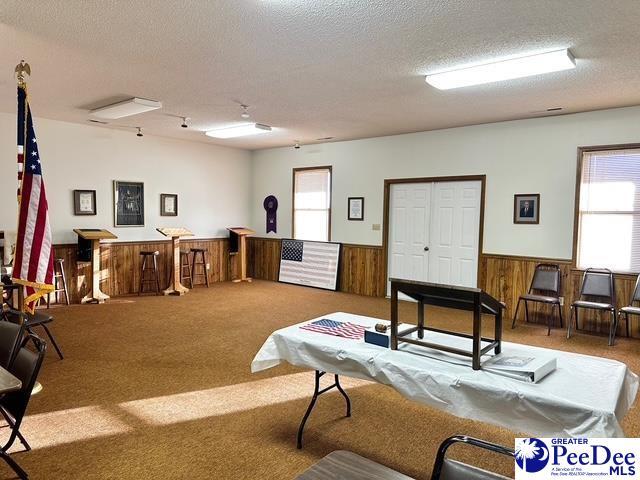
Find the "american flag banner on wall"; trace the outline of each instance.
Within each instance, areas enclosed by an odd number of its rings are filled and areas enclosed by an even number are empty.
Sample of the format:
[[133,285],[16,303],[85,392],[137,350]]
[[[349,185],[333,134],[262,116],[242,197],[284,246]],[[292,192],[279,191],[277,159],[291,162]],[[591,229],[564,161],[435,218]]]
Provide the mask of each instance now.
[[13,281],[26,287],[24,310],[33,313],[36,300],[53,290],[53,263],[52,238],[48,210],[48,205],[42,173],[40,157],[25,85],[18,85],[18,111],[17,134],[18,164],[18,225],[13,274]]
[[340,243],[306,241],[283,239],[282,244],[279,277],[280,282],[290,283],[332,290],[336,290],[340,249]]

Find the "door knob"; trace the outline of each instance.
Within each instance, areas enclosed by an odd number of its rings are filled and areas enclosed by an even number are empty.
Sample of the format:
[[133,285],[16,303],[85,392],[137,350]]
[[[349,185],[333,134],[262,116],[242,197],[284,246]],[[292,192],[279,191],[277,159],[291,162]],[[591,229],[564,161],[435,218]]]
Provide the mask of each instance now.
[[429,247],[427,246],[425,246],[424,249],[424,251],[429,251]]

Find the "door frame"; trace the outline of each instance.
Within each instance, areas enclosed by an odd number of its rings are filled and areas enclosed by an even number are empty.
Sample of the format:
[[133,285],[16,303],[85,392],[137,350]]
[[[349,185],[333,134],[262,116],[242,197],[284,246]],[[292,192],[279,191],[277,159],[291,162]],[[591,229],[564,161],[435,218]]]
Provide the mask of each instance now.
[[479,289],[481,277],[480,262],[483,249],[484,214],[486,182],[486,174],[480,175],[471,175],[449,176],[388,179],[384,180],[383,232],[383,283],[385,286],[385,296],[386,296],[388,276],[388,259],[389,237],[389,217],[390,191],[391,185],[407,183],[432,183],[451,182],[474,181],[480,181],[481,185],[479,231],[478,253],[477,284]]

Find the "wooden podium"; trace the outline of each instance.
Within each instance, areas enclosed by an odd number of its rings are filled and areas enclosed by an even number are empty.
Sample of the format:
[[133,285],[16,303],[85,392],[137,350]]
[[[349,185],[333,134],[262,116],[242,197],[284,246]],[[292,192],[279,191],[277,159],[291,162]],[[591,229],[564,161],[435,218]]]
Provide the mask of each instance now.
[[247,256],[246,237],[255,233],[253,230],[242,227],[231,227],[226,229],[230,231],[230,255],[238,255],[240,266],[240,278],[231,280],[234,282],[240,282],[244,281],[251,282],[253,279],[246,277],[247,263]]
[[184,228],[155,228],[158,232],[172,239],[173,265],[170,283],[169,287],[163,291],[163,295],[183,295],[190,290],[181,284],[180,246],[179,244],[181,236],[193,236],[192,232]]
[[100,291],[100,274],[101,270],[100,263],[100,239],[115,239],[118,237],[107,230],[97,229],[74,229],[73,231],[83,240],[91,242],[91,253],[92,275],[90,292],[81,300],[81,303],[104,303],[110,296]]

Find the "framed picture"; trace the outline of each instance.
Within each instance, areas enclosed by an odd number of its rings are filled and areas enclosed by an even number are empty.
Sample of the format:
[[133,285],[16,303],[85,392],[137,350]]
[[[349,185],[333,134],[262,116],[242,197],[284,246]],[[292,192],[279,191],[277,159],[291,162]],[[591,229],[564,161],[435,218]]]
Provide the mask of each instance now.
[[178,194],[160,194],[161,206],[161,216],[177,216],[178,212]]
[[514,224],[539,224],[540,208],[540,194],[514,194]]
[[364,197],[348,197],[348,220],[363,221],[364,219]]
[[96,190],[73,190],[74,198],[74,215],[97,215],[96,204]]
[[114,224],[116,227],[137,226],[144,226],[144,186],[143,182],[114,181]]

